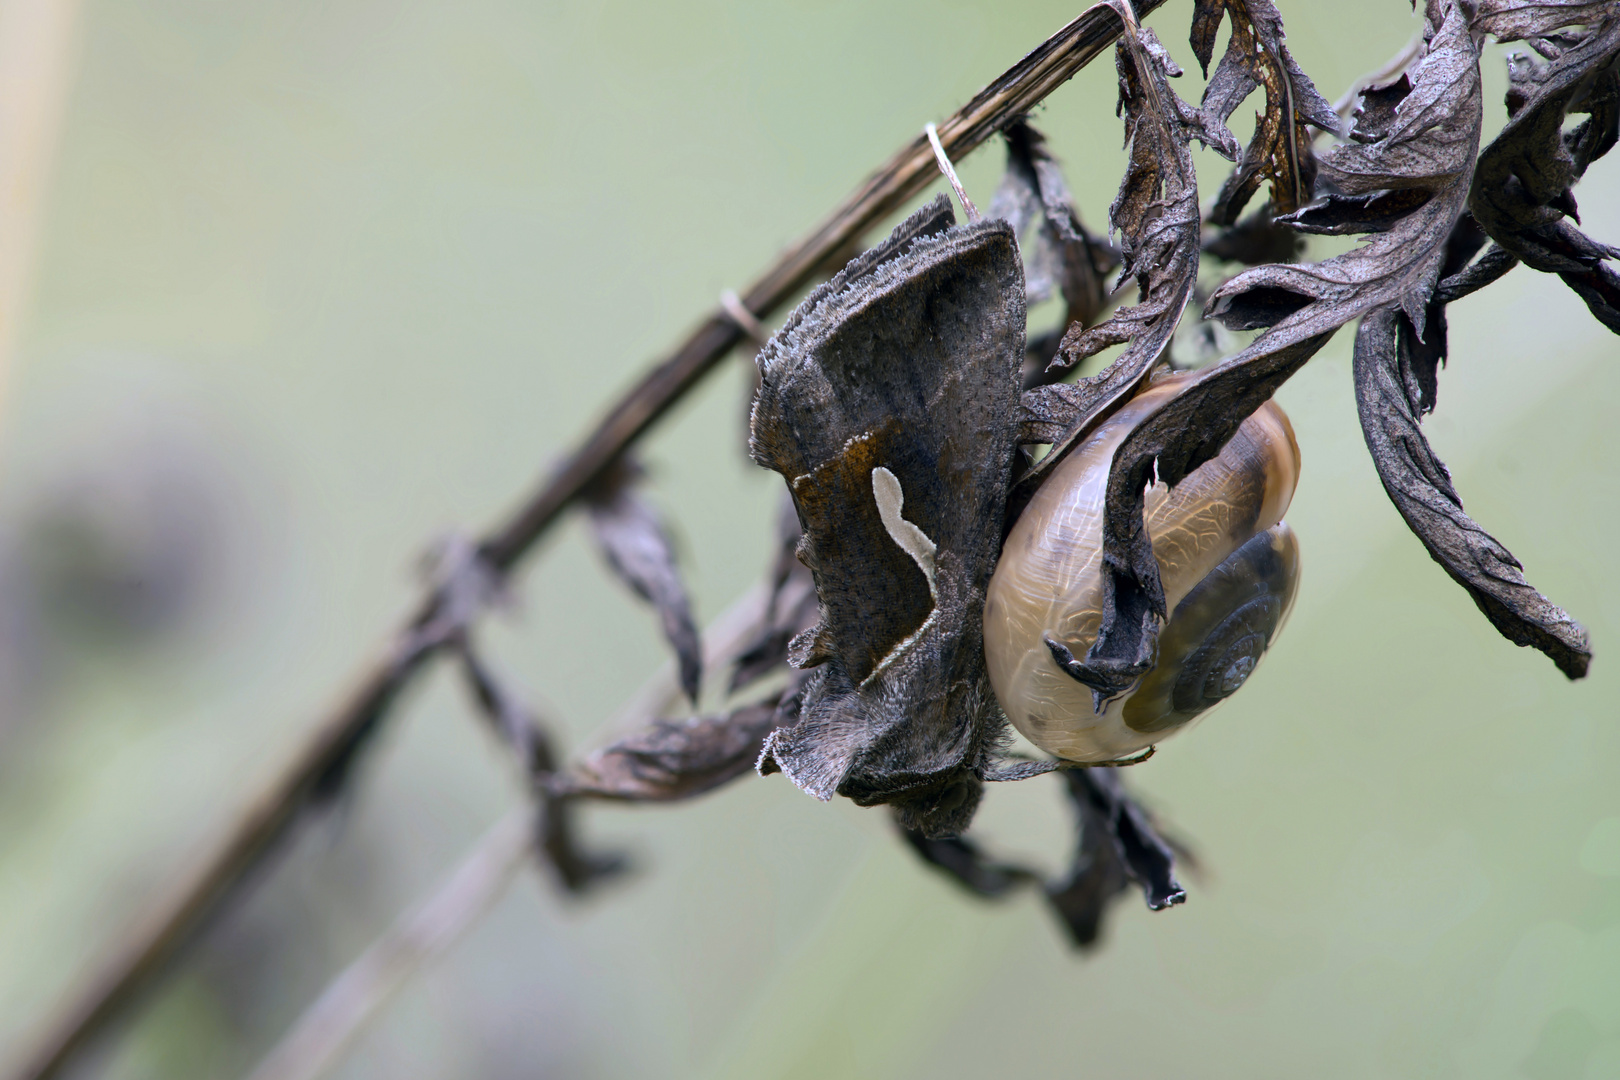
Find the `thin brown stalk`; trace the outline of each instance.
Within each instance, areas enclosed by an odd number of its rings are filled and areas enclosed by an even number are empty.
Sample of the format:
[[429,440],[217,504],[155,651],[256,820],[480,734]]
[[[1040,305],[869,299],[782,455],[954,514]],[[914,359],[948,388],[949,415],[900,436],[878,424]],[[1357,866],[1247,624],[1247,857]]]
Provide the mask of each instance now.
[[[382,723],[390,707],[469,615],[463,590],[454,581],[432,592],[391,646],[356,679],[352,690],[315,724],[288,762],[227,828],[219,841],[87,982],[84,991],[50,1022],[37,1051],[14,1075],[22,1080],[56,1076],[71,1057],[126,1011],[233,896],[250,874],[290,831],[305,810],[344,776],[363,742]],[[589,485],[744,338],[744,333],[722,307],[715,307],[679,347],[629,389],[529,500],[479,544],[482,569],[502,580]],[[762,274],[740,299],[748,311],[768,315],[782,307],[872,228],[933,182],[936,164],[927,138],[916,136]],[[936,128],[946,153],[958,160],[1039,103],[1113,43],[1121,29],[1119,13],[1106,4],[1090,8],[1030,52]],[[1159,7],[1164,0],[1135,0],[1139,16]]]
[[[335,977],[252,1072],[248,1080],[313,1080],[338,1062],[344,1050],[410,979],[451,947],[493,907],[519,865],[533,852],[536,807],[531,804],[508,812],[470,846],[455,867],[345,969]],[[769,595],[762,585],[745,592],[704,630],[704,670],[720,675],[725,664],[742,650],[756,630]],[[682,697],[675,663],[671,660],[650,676],[610,725],[612,732],[645,726]]]
[[450,949],[496,903],[532,848],[534,816],[530,807],[512,809],[481,837],[455,869],[436,885],[432,893],[406,913],[332,982],[306,1010],[294,1026],[250,1074],[249,1080],[314,1080],[336,1064],[370,1018],[376,1015],[417,971]]

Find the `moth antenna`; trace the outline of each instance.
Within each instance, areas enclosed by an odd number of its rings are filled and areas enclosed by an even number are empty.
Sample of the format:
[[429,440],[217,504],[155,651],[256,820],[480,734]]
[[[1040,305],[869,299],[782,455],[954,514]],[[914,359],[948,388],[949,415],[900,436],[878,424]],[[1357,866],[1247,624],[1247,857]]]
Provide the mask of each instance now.
[[978,222],[982,216],[966,193],[940,140],[936,125],[930,122],[925,125],[925,132],[939,167],[953,189],[969,222]]
[[770,336],[766,328],[759,320],[743,303],[739,297],[733,290],[727,289],[720,293],[719,300],[722,310],[744,333],[758,345],[763,346]]

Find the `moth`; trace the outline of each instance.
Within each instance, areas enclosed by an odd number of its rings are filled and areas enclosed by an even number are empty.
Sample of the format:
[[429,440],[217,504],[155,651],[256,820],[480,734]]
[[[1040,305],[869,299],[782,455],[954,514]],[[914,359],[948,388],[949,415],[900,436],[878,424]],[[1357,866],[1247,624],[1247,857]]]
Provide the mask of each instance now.
[[986,587],[1000,550],[1007,493],[1018,454],[1016,418],[1025,348],[1026,279],[1013,227],[990,218],[958,226],[949,200],[940,195],[807,298],[757,356],[762,380],[750,413],[750,453],[787,480],[803,533],[797,553],[813,574],[819,600],[819,623],[792,640],[789,660],[811,674],[781,705],[759,760],[761,773],[780,771],[801,788],[824,801],[840,794],[863,806],[892,803],[902,824],[932,838],[965,830],[995,769],[1006,723],[985,673],[982,618]]

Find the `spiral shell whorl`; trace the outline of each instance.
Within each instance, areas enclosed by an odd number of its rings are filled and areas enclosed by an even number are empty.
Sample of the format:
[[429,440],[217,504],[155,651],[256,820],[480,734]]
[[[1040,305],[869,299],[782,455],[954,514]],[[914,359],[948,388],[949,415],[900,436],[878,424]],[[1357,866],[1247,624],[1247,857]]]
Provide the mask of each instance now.
[[988,590],[985,617],[986,659],[996,694],[1013,725],[1040,748],[1065,759],[1091,762],[1123,759],[1161,740],[1236,690],[1246,679],[1287,616],[1298,574],[1298,542],[1281,519],[1297,482],[1300,455],[1285,414],[1269,401],[1247,419],[1221,453],[1170,489],[1155,484],[1145,495],[1145,516],[1171,616],[1160,635],[1160,659],[1136,687],[1094,712],[1090,691],[1059,668],[1044,640],[1047,634],[1081,658],[1094,642],[1101,619],[1101,529],[1107,474],[1114,452],[1130,430],[1168,397],[1181,392],[1191,375],[1167,377],[1126,404],[1052,472],[1013,527]]

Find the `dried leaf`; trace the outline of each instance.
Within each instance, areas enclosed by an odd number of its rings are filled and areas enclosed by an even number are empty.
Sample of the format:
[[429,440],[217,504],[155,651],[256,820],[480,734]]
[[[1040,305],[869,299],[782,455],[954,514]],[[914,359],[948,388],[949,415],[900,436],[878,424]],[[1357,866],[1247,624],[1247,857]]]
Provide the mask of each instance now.
[[902,824],[901,831],[910,846],[922,858],[972,894],[987,899],[1004,899],[1023,887],[1037,884],[1077,947],[1086,948],[1097,944],[1107,909],[1133,883],[1141,887],[1150,909],[1159,910],[1185,901],[1185,893],[1175,878],[1176,848],[1158,834],[1148,814],[1128,795],[1116,770],[1073,769],[1063,773],[1066,792],[1075,811],[1076,829],[1075,858],[1063,878],[1046,882],[1040,873],[1023,865],[997,860],[969,837],[930,838]]
[[489,723],[493,731],[513,754],[529,780],[551,773],[555,766],[551,745],[535,714],[502,684],[480,658],[467,636],[458,639],[457,652],[461,660],[461,669],[481,714]]
[[[1363,402],[1364,434],[1393,501],[1433,555],[1472,594],[1496,627],[1516,642],[1537,645],[1571,676],[1584,670],[1584,632],[1525,583],[1512,557],[1463,515],[1448,478],[1416,430],[1417,417],[1434,405],[1436,368],[1445,356],[1444,303],[1511,268],[1512,248],[1502,255],[1488,253],[1474,269],[1465,265],[1484,239],[1462,213],[1472,176],[1481,116],[1477,50],[1462,7],[1438,0],[1426,10],[1430,34],[1425,55],[1406,79],[1368,91],[1352,142],[1323,158],[1322,171],[1337,192],[1292,217],[1308,232],[1377,231],[1363,247],[1313,267],[1263,267],[1248,271],[1216,291],[1210,309],[1230,326],[1274,325],[1249,351],[1276,348],[1365,315],[1358,358],[1358,393]],[[1395,374],[1376,382],[1376,358],[1393,371],[1397,316],[1401,325],[1400,400],[1394,398]],[[1390,426],[1409,413],[1409,430]]]
[[1216,225],[1232,225],[1263,179],[1271,183],[1271,203],[1281,213],[1292,213],[1311,199],[1314,175],[1308,123],[1330,133],[1338,130],[1338,116],[1287,51],[1281,18],[1271,0],[1197,0],[1190,41],[1206,76],[1223,13],[1230,16],[1231,32],[1227,50],[1205,90],[1201,108],[1222,127],[1238,106],[1259,85],[1265,88],[1266,105],[1243,157],[1216,197],[1209,219]]
[[[1162,587],[1142,518],[1145,486],[1154,475],[1172,486],[1215,454],[1248,415],[1265,400],[1345,322],[1380,306],[1401,305],[1421,332],[1445,257],[1446,243],[1461,212],[1481,118],[1476,51],[1461,10],[1442,0],[1430,7],[1437,24],[1409,88],[1393,100],[1372,90],[1374,99],[1390,104],[1362,116],[1378,126],[1376,133],[1361,125],[1368,142],[1343,145],[1322,160],[1322,168],[1341,193],[1292,217],[1315,229],[1382,228],[1366,245],[1317,265],[1262,265],[1239,275],[1214,292],[1209,311],[1233,329],[1273,328],[1243,352],[1199,374],[1186,389],[1143,421],[1117,448],[1110,476],[1104,528],[1104,615],[1097,639],[1084,661],[1099,701],[1127,689],[1153,662],[1159,624],[1167,617]],[[1385,189],[1412,189],[1421,193],[1403,215],[1373,218],[1358,197]]]
[[1492,34],[1502,43],[1542,36],[1573,24],[1593,24],[1614,13],[1614,0],[1478,0],[1476,13],[1471,21],[1474,31],[1479,34]]
[[772,591],[758,629],[736,658],[728,692],[734,693],[787,664],[791,639],[815,624],[818,608],[813,579],[808,569],[796,556],[802,534],[791,498],[784,495],[778,518],[777,548],[769,580]]
[[1518,265],[1518,259],[1499,246],[1493,244],[1478,260],[1442,280],[1436,291],[1435,300],[1442,304],[1448,304],[1464,297],[1494,282]]
[[1062,924],[1074,946],[1081,949],[1092,948],[1100,942],[1108,907],[1128,889],[1132,882],[1114,838],[1107,828],[1106,819],[1083,801],[1078,803],[1078,830],[1075,856],[1070,873],[1066,877],[1050,883],[1046,889],[1046,902]]
[[[1523,55],[1510,56],[1509,123],[1481,155],[1470,194],[1470,208],[1481,225],[1503,249],[1536,270],[1559,274],[1604,325],[1620,334],[1620,274],[1606,261],[1620,256],[1620,249],[1591,239],[1565,219],[1577,217],[1571,188],[1592,161],[1613,147],[1620,122],[1620,5],[1516,4],[1503,2],[1484,6],[1475,20],[1476,29],[1496,33],[1503,41],[1531,37],[1533,46],[1552,55],[1545,65]],[[1589,112],[1589,119],[1569,133],[1562,129],[1570,112]],[[1585,30],[1552,33],[1573,20],[1587,23]]]
[[1272,206],[1269,202],[1229,227],[1215,233],[1203,242],[1202,249],[1205,254],[1222,260],[1254,266],[1267,263],[1296,261],[1303,249],[1302,238],[1292,226],[1278,223],[1273,216]]
[[677,566],[673,544],[657,512],[635,493],[634,486],[641,472],[633,462],[621,462],[591,488],[585,501],[599,548],[618,577],[658,612],[665,636],[677,655],[681,684],[688,698],[696,704],[701,684],[702,648],[688,596]]
[[[1481,119],[1477,53],[1462,12],[1446,0],[1438,0],[1429,8],[1434,29],[1407,93],[1373,120],[1380,125],[1376,138],[1363,126],[1369,142],[1345,144],[1323,159],[1322,168],[1341,193],[1290,218],[1318,228],[1383,227],[1362,247],[1316,265],[1271,265],[1252,268],[1215,291],[1208,310],[1232,329],[1273,328],[1240,354],[1200,373],[1185,390],[1145,419],[1116,449],[1110,476],[1104,526],[1104,617],[1084,666],[1100,702],[1128,688],[1153,663],[1159,626],[1167,615],[1158,569],[1143,522],[1143,496],[1148,480],[1155,475],[1172,486],[1219,451],[1241,423],[1347,321],[1376,308],[1400,304],[1421,334],[1452,230],[1461,212]],[[1384,189],[1415,189],[1423,194],[1404,215],[1374,222],[1358,197]]]
[[1171,845],[1158,835],[1147,813],[1128,796],[1117,771],[1104,769],[1076,769],[1062,773],[1079,822],[1079,835],[1074,863],[1066,879],[1048,886],[1047,900],[1066,925],[1076,945],[1083,947],[1096,943],[1107,904],[1132,881],[1141,887],[1150,910],[1160,910],[1185,901],[1186,895],[1175,876],[1175,852]]
[[1322,157],[1319,168],[1336,193],[1284,219],[1311,233],[1373,232],[1369,241],[1351,251],[1318,264],[1261,266],[1248,270],[1217,289],[1206,312],[1233,329],[1274,328],[1262,341],[1277,349],[1329,331],[1375,308],[1399,304],[1420,331],[1442,267],[1447,241],[1465,203],[1482,119],[1478,55],[1461,9],[1445,0],[1432,5],[1440,14],[1422,59],[1392,87],[1370,89],[1366,96],[1383,104],[1362,113],[1354,133],[1367,141],[1346,143]]
[[899,831],[910,847],[926,862],[944,872],[961,887],[984,899],[1001,899],[1022,886],[1040,882],[1040,875],[1029,868],[992,859],[972,840],[960,836],[929,838],[919,831],[901,826]]
[[1195,373],[1184,389],[1141,420],[1115,450],[1108,483],[1103,528],[1103,617],[1097,638],[1081,663],[1069,669],[1069,673],[1093,689],[1096,706],[1131,687],[1153,665],[1159,628],[1167,616],[1164,593],[1143,514],[1145,488],[1153,477],[1171,487],[1218,454],[1240,425],[1333,336],[1332,326],[1320,334],[1280,345],[1264,337],[1236,356]]
[[537,802],[535,841],[538,858],[553,871],[560,885],[569,892],[582,893],[595,884],[624,872],[630,864],[622,854],[589,852],[580,845],[566,799],[550,789],[555,762],[550,740],[535,715],[517,699],[481,660],[465,634],[455,640],[462,672],[481,712],[519,760]]
[[1065,369],[1107,347],[1129,341],[1131,346],[1101,374],[1076,382],[1035,388],[1022,396],[1021,443],[1053,443],[1052,450],[1026,474],[1019,486],[1031,491],[1085,431],[1136,387],[1164,352],[1195,286],[1201,233],[1196,181],[1188,140],[1196,138],[1231,158],[1238,146],[1224,127],[1182,101],[1169,87],[1168,78],[1181,74],[1150,29],[1123,38],[1116,51],[1120,98],[1130,156],[1119,192],[1110,209],[1110,223],[1122,236],[1123,276],[1136,278],[1141,300],[1095,327],[1070,326],[1053,365]]
[[551,783],[550,790],[559,795],[639,802],[658,802],[685,799],[707,792],[753,769],[765,738],[772,728],[778,702],[775,696],[768,701],[747,705],[723,716],[654,720],[649,726],[590,755]]
[[1518,561],[1465,514],[1447,469],[1434,454],[1419,428],[1419,418],[1432,400],[1433,362],[1417,345],[1413,327],[1399,311],[1385,308],[1364,318],[1357,337],[1354,362],[1358,409],[1365,437],[1387,494],[1434,559],[1466,590],[1497,629],[1516,644],[1533,646],[1547,654],[1570,679],[1585,676],[1591,655],[1586,630],[1529,585]]
[[[1371,91],[1374,101],[1389,105],[1362,115],[1378,129],[1360,128],[1366,143],[1342,146],[1321,165],[1342,194],[1291,218],[1318,228],[1385,228],[1364,247],[1315,266],[1269,265],[1246,271],[1215,292],[1210,309],[1233,330],[1272,326],[1271,332],[1234,357],[1204,372],[1147,418],[1117,448],[1109,480],[1103,550],[1104,615],[1098,636],[1081,665],[1100,702],[1130,687],[1153,662],[1159,625],[1167,616],[1162,586],[1142,517],[1144,489],[1151,476],[1173,485],[1217,453],[1245,418],[1262,403],[1346,321],[1385,303],[1409,304],[1420,327],[1443,262],[1446,241],[1462,209],[1480,123],[1478,57],[1462,13],[1445,2],[1434,5],[1437,25],[1408,90],[1394,96]],[[1402,213],[1373,219],[1357,197],[1392,188],[1420,191]]]
[[[1008,153],[1006,171],[990,206],[989,216],[1006,220],[1021,239],[1025,267],[1027,304],[1033,305],[1060,291],[1067,305],[1066,324],[1090,325],[1107,306],[1106,276],[1118,265],[1119,253],[1100,238],[1092,236],[1083,225],[1059,166],[1046,147],[1044,138],[1025,118],[1008,126],[1003,133]],[[1032,226],[1037,226],[1029,243],[1022,242]]]

